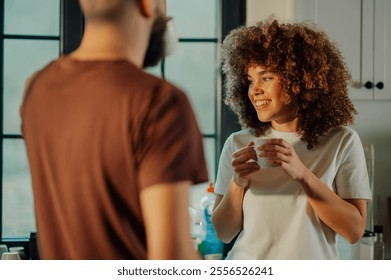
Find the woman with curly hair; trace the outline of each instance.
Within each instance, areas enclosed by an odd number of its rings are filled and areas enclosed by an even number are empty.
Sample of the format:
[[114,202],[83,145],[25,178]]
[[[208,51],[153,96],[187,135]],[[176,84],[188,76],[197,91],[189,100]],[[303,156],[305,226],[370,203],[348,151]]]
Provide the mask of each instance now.
[[[336,243],[337,233],[353,244],[362,238],[366,223],[367,201],[371,196],[363,148],[358,133],[346,126],[352,123],[356,111],[348,96],[348,84],[350,77],[340,52],[325,33],[312,26],[301,24],[280,23],[275,19],[249,26],[241,27],[229,33],[223,44],[223,71],[226,77],[226,103],[237,115],[243,129],[234,133],[227,139],[221,155],[215,189],[217,197],[212,217],[217,236],[227,244],[237,237],[227,259],[339,259]],[[257,153],[277,167],[263,168],[257,164]],[[258,137],[270,139],[263,145],[255,147],[254,142]]]

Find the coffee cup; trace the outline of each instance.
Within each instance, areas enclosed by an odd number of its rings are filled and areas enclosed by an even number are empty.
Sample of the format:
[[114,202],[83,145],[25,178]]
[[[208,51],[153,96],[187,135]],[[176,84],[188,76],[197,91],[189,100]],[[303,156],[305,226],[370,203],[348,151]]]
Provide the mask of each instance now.
[[267,159],[269,158],[263,157],[262,157],[259,155],[261,152],[258,148],[269,141],[272,138],[256,138],[254,141],[255,144],[254,147],[256,153],[258,166],[259,165],[262,168],[267,168],[276,167],[278,166],[274,164]]
[[9,248],[9,252],[15,252],[19,254],[20,258],[21,260],[22,258],[22,260],[26,258],[25,252],[24,251],[24,247],[20,246],[16,246],[18,247],[11,247]]
[[6,252],[2,254],[1,260],[21,260],[19,253],[15,252]]

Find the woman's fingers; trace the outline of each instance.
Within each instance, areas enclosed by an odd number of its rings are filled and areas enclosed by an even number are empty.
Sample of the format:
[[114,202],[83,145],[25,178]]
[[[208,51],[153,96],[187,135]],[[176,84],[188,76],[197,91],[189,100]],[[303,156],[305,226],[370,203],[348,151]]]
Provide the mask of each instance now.
[[250,153],[254,152],[254,142],[250,142],[247,146],[238,150],[233,153],[233,156],[234,158],[244,154]]
[[244,163],[249,161],[250,160],[256,160],[256,154],[254,148],[254,143],[252,142],[250,142],[247,147],[240,149],[233,153],[233,156],[232,165],[236,165]]
[[244,178],[259,170],[261,168],[258,165],[257,166],[249,169],[243,170],[240,172],[238,172],[238,176],[242,178]]
[[242,164],[249,162],[251,162],[251,160],[256,160],[256,155],[254,150],[252,153],[249,153],[241,155],[235,158],[233,158],[232,163],[233,167],[234,166]]
[[240,172],[244,170],[251,169],[258,169],[259,167],[257,162],[255,161],[248,161],[250,162],[246,162],[242,164],[234,166],[234,170],[237,172]]
[[258,171],[259,167],[256,161],[256,153],[254,149],[254,142],[250,142],[247,146],[237,151],[233,155],[232,164],[235,174],[234,178],[237,183],[244,186],[248,184],[248,180],[247,176],[254,172]]

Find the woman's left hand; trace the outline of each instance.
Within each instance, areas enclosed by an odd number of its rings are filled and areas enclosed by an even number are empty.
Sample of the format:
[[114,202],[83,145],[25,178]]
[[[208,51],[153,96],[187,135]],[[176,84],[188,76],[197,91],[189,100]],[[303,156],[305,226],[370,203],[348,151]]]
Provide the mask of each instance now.
[[266,157],[269,161],[278,166],[281,166],[288,175],[294,180],[302,180],[305,172],[307,168],[301,161],[292,145],[282,139],[273,138],[263,145],[258,148],[261,157]]

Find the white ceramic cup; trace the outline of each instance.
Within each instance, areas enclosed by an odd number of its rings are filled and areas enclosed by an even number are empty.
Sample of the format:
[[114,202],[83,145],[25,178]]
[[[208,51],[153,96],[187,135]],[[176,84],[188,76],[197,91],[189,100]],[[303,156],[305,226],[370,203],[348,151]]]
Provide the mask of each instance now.
[[21,260],[19,253],[15,252],[6,252],[2,254],[2,256],[1,260]]
[[3,254],[4,253],[8,252],[8,250],[7,245],[3,244],[1,244],[0,247],[0,260]]
[[9,252],[15,252],[19,254],[20,258],[21,260],[22,258],[22,260],[26,258],[24,250],[24,247],[20,246],[16,246],[18,247],[11,247],[9,248]]
[[262,138],[256,138],[254,141],[255,144],[254,147],[257,157],[257,161],[258,165],[262,168],[267,168],[276,167],[278,166],[269,161],[266,157],[261,157],[259,154],[262,152],[257,148],[259,147],[266,143],[271,139],[269,138],[264,138],[260,137]]

